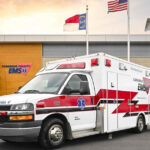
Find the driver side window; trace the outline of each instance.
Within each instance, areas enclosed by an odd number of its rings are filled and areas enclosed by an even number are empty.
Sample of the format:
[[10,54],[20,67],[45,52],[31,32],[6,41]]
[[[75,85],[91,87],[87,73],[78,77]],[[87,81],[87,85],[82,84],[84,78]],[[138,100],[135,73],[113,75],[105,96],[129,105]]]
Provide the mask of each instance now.
[[[78,95],[80,95],[80,90],[81,86],[80,88],[81,82],[88,82],[86,75],[75,74],[77,75],[73,75],[67,84],[63,92],[63,94],[68,94],[68,93],[67,89],[68,90],[72,91],[71,94]],[[90,92],[88,93],[86,93],[86,95],[90,94]]]

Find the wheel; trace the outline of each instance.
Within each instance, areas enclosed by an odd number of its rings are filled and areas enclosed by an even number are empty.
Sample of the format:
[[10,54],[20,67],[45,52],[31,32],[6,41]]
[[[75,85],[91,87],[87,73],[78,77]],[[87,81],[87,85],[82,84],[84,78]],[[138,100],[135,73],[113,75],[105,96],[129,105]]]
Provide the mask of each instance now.
[[17,143],[18,142],[14,141],[2,139],[4,141],[8,143],[13,144]]
[[8,140],[2,139],[4,141],[10,143],[15,143],[13,142]]
[[57,148],[61,146],[64,142],[66,138],[65,130],[65,126],[62,120],[55,118],[51,118],[51,119],[45,122],[41,130],[39,137],[39,141],[40,145],[47,148],[51,147],[52,148]]
[[142,115],[141,114],[138,118],[137,123],[137,127],[136,125],[135,131],[138,133],[142,133],[144,131],[145,127],[145,123],[144,119]]

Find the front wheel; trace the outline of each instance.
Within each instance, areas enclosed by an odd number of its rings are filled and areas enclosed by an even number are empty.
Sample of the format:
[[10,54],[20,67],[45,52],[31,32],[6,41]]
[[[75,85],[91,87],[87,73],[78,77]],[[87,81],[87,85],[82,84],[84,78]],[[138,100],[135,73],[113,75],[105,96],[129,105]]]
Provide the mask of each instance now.
[[3,141],[13,144],[13,143],[17,143],[18,142],[8,140],[2,139]]
[[62,120],[56,118],[52,118],[54,119],[51,119],[45,122],[40,133],[39,139],[39,143],[44,147],[48,148],[49,147],[56,148],[61,146],[64,142],[66,137],[65,134],[65,126]]
[[142,115],[141,114],[138,118],[137,123],[137,127],[136,125],[135,131],[138,133],[142,133],[144,131],[145,127],[145,123],[144,119]]

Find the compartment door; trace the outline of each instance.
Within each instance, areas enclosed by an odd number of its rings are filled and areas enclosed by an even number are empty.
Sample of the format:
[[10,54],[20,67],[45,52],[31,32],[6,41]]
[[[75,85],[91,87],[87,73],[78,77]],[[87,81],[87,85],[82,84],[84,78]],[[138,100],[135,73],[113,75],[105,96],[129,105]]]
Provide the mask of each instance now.
[[125,129],[130,127],[131,125],[131,119],[130,115],[131,109],[131,91],[130,93],[132,86],[132,82],[133,82],[130,76],[126,75],[118,74],[118,102],[120,101],[120,103],[118,103],[118,127],[120,129]]
[[107,129],[109,133],[110,132],[113,131],[117,129],[117,110],[115,114],[114,112],[117,108],[117,73],[109,72],[108,73],[107,77],[108,75],[107,90],[107,119],[108,117],[107,123],[108,121],[107,125]]

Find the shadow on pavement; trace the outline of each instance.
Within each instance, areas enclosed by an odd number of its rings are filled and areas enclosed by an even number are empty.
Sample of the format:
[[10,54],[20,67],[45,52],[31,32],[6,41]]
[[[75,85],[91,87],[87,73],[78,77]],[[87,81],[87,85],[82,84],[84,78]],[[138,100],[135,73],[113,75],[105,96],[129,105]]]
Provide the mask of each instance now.
[[[122,131],[113,133],[113,138],[112,140],[108,140],[108,134],[100,135],[96,135],[82,138],[73,140],[71,141],[68,140],[59,150],[61,149],[62,150],[70,149],[74,149],[75,147],[79,149],[78,147],[83,147],[80,149],[84,149],[82,148],[87,147],[93,145],[97,145],[101,146],[102,144],[107,142],[108,143],[112,143],[114,141],[120,140],[124,138],[131,138],[135,136],[136,136],[136,134],[132,132],[127,132],[130,130],[125,130],[127,131]],[[40,146],[39,144],[35,142],[36,143],[10,143],[2,141],[0,141],[0,150],[41,150],[45,149],[41,147]],[[145,132],[150,132],[150,130],[149,130]]]

